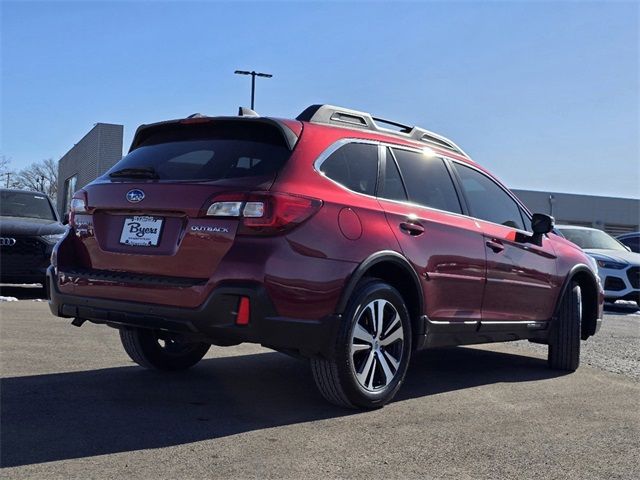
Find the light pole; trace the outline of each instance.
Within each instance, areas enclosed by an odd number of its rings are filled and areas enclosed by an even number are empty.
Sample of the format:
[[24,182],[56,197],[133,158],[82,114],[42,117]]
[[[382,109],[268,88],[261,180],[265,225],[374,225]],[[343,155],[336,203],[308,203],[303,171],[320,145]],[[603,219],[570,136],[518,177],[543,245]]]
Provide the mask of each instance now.
[[255,76],[259,77],[270,78],[274,75],[270,74],[251,71],[247,71],[237,70],[233,73],[240,75],[251,75],[252,79],[251,84],[251,109],[254,110],[255,88]]

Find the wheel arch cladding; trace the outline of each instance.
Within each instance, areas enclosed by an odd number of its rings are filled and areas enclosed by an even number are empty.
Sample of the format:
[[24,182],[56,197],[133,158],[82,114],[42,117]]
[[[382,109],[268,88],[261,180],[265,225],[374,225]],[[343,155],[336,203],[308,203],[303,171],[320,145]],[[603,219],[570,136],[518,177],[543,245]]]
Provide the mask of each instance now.
[[572,269],[565,282],[558,303],[558,307],[567,290],[574,282],[579,285],[582,293],[582,314],[581,339],[585,340],[596,333],[596,329],[598,314],[599,288],[595,276],[587,266],[583,265],[577,265]]
[[410,315],[414,334],[422,332],[419,323],[423,313],[424,300],[420,280],[412,265],[401,255],[394,251],[381,251],[370,256],[361,263],[351,276],[338,304],[336,313],[343,313],[351,296],[359,282],[365,278],[377,278],[394,287],[402,297],[405,302]]

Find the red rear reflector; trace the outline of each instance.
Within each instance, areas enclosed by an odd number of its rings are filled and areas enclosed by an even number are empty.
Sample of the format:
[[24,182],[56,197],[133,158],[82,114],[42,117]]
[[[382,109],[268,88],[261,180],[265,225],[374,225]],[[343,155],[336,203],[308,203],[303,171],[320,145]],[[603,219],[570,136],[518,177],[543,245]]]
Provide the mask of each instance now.
[[250,302],[248,297],[240,297],[240,298],[236,320],[236,325],[248,325],[250,317]]

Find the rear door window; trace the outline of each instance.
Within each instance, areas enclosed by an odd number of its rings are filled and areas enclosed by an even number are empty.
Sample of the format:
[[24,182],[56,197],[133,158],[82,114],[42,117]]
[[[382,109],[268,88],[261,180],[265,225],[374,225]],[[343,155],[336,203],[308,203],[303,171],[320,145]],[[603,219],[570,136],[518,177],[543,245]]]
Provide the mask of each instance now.
[[416,152],[393,148],[392,150],[398,163],[407,191],[410,201],[424,206],[456,213],[463,213],[452,179],[442,158],[429,156]]
[[125,169],[144,169],[153,171],[159,180],[217,180],[267,176],[272,177],[280,170],[290,156],[290,152],[279,132],[273,127],[267,125],[249,124],[219,124],[173,125],[168,129],[152,134],[137,148],[128,154],[107,173],[111,173]]
[[375,195],[378,172],[378,149],[376,145],[360,143],[350,143],[341,147],[330,155],[320,166],[320,171],[329,178],[351,190],[358,193],[370,195]]

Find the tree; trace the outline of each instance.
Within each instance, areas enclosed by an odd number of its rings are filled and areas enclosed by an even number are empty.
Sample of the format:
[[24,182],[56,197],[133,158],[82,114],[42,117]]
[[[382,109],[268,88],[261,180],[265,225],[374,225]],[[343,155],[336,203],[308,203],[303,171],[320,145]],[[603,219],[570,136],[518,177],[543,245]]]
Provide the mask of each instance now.
[[4,186],[9,187],[10,183],[10,178],[13,173],[10,168],[11,158],[4,155],[0,155],[0,175],[1,185]]
[[52,159],[46,159],[32,164],[15,175],[15,179],[12,183],[15,188],[19,188],[37,191],[47,194],[55,204],[57,192],[57,180],[58,166],[56,161]]

